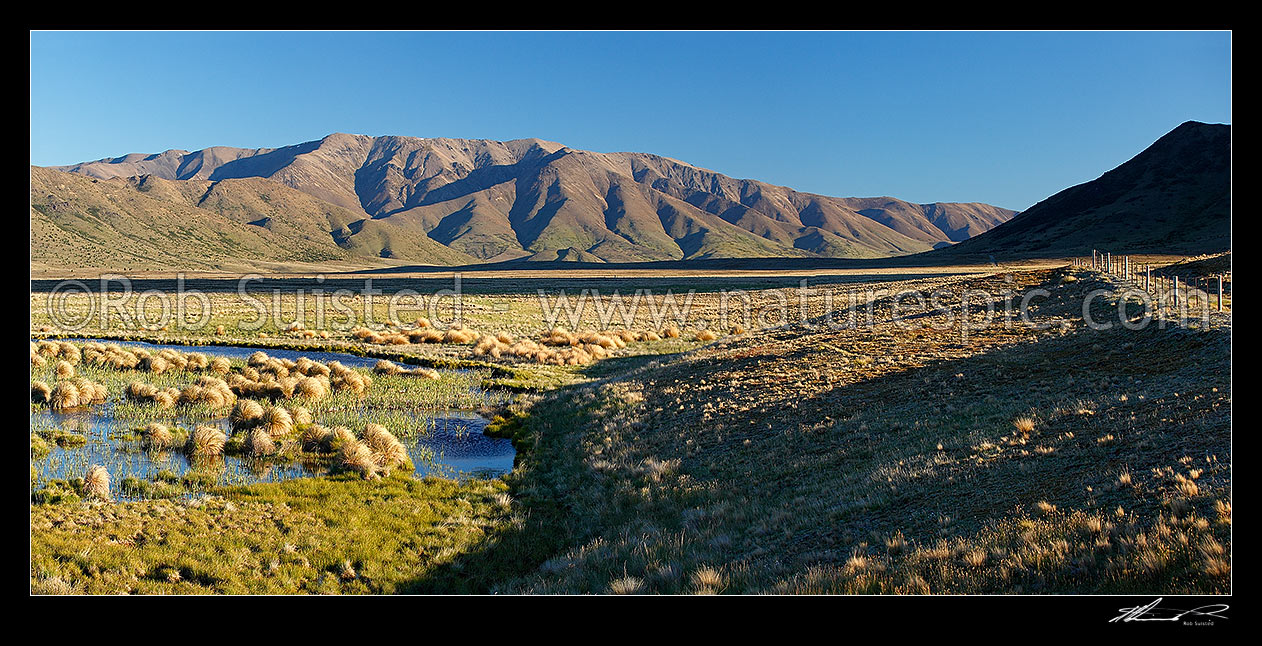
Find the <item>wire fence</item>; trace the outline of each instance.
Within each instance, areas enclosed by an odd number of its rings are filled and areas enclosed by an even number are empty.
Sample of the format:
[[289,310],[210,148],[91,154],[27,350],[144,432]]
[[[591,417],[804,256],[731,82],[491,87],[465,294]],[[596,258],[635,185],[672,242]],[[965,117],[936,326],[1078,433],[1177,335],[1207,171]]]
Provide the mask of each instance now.
[[1129,255],[1116,256],[1110,252],[1092,251],[1091,258],[1073,258],[1073,266],[1099,272],[1115,277],[1132,288],[1142,290],[1154,297],[1153,302],[1160,309],[1231,312],[1231,272],[1198,272],[1190,262],[1186,272],[1172,272],[1177,265],[1157,267],[1150,263],[1137,262]]

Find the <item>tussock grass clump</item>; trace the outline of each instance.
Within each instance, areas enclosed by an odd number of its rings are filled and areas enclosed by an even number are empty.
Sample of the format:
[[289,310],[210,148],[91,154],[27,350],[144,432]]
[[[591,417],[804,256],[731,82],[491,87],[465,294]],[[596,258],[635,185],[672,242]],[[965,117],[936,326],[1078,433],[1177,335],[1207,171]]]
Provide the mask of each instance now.
[[104,384],[85,380],[77,380],[80,391],[80,400],[82,405],[95,404],[100,404],[105,402],[108,397],[108,389]]
[[41,396],[53,410],[60,410],[78,408],[102,403],[108,398],[108,389],[102,384],[92,382],[82,378],[77,378],[70,380],[57,382],[45,396],[41,391],[48,386],[40,382],[32,383],[32,397]]
[[[413,329],[388,333],[383,333],[361,327],[352,328],[352,336],[369,344],[382,345],[398,345],[431,343],[468,344],[478,339],[480,335],[476,332],[459,327],[453,327],[444,332],[432,328],[427,320],[418,318],[418,325]],[[420,325],[420,321],[424,321],[424,325]]]
[[388,360],[383,359],[376,362],[374,366],[374,372],[378,374],[392,375],[396,375],[405,370],[397,364]]
[[170,409],[175,407],[178,401],[179,391],[173,388],[168,388],[154,394],[152,401],[161,409]]
[[138,364],[138,368],[143,371],[149,372],[153,374],[161,374],[167,371],[171,367],[163,357],[157,356],[148,356],[142,358]]
[[153,403],[162,409],[169,409],[179,405],[192,405],[203,404],[211,408],[218,409],[233,406],[237,401],[237,395],[225,380],[204,374],[193,383],[180,388],[171,387],[160,389],[155,385],[138,381],[130,382],[124,392],[126,398],[132,401],[143,403]]
[[54,372],[57,377],[61,379],[71,379],[75,377],[75,367],[67,361],[63,360],[59,360],[54,366]]
[[174,447],[174,435],[168,426],[155,422],[146,425],[142,431],[142,440],[145,448],[158,451],[167,450]]
[[1013,421],[1013,425],[1016,430],[1024,435],[1028,435],[1033,432],[1035,426],[1035,422],[1033,418],[1027,416],[1018,418]]
[[293,364],[292,370],[297,373],[306,376],[314,377],[329,376],[330,370],[327,365],[314,361],[306,357],[300,357]]
[[131,370],[137,368],[141,360],[141,356],[134,351],[125,349],[116,344],[86,344],[82,352],[83,364],[115,370]]
[[441,378],[441,374],[436,370],[419,366],[412,369],[408,374],[431,380],[437,380]]
[[123,392],[127,398],[134,401],[150,401],[160,390],[154,385],[138,381],[131,381]]
[[81,353],[78,347],[71,343],[45,340],[33,345],[33,351],[49,360],[62,359],[73,365],[78,365],[81,360]]
[[299,440],[304,451],[315,452],[319,452],[325,450],[326,438],[332,434],[330,430],[317,424],[311,424],[304,429]]
[[359,440],[353,440],[342,445],[338,453],[338,465],[344,470],[358,473],[364,478],[370,480],[379,478],[377,462],[370,448]]
[[716,340],[718,338],[716,334],[707,329],[705,329],[698,332],[695,337],[695,340],[702,342],[708,342]]
[[724,578],[721,572],[714,568],[710,567],[702,567],[693,572],[691,580],[698,592],[707,593],[712,593],[721,590],[724,585]]
[[227,441],[226,435],[218,428],[211,426],[197,426],[189,437],[186,446],[186,451],[191,458],[208,458],[221,456]]
[[613,333],[619,339],[622,341],[624,348],[626,344],[639,341],[639,335],[633,331],[627,330],[618,330]]
[[48,399],[50,407],[54,409],[64,409],[79,407],[79,390],[75,385],[67,381],[62,381],[55,384]]
[[442,332],[427,327],[419,329],[411,330],[407,333],[409,341],[414,344],[435,343],[441,343],[444,337]]
[[312,414],[307,408],[300,406],[288,408],[288,411],[295,427],[304,427],[312,424],[314,420]]
[[283,408],[273,406],[266,409],[261,417],[257,428],[261,428],[273,437],[279,437],[289,434],[293,429],[293,420],[289,413]]
[[583,365],[607,358],[620,349],[633,342],[661,340],[655,332],[645,331],[618,330],[604,334],[593,331],[571,332],[558,327],[541,334],[538,341],[524,339],[516,340],[509,334],[483,335],[478,338],[473,350],[473,356],[496,358],[517,358],[541,364],[558,365]]
[[330,377],[330,385],[334,391],[347,391],[357,394],[364,394],[370,387],[372,382],[371,378],[345,366],[339,362],[335,361],[328,364],[331,372]]
[[679,328],[674,326],[669,326],[662,329],[660,334],[662,338],[678,338],[681,336],[681,332]]
[[333,388],[330,382],[328,367],[305,358],[293,361],[270,358],[263,358],[256,362],[257,366],[247,366],[238,374],[229,374],[226,381],[238,396],[248,398],[286,399],[297,397],[313,400],[323,399]]
[[504,355],[512,343],[502,340],[498,337],[488,336],[481,337],[473,349],[474,356],[489,356],[495,358],[499,358]]
[[51,394],[51,389],[44,381],[34,381],[31,385],[31,401],[35,403],[49,403]]
[[365,428],[363,435],[363,442],[372,452],[376,466],[383,474],[388,475],[391,469],[409,463],[409,459],[406,449],[398,439],[383,426],[378,424],[368,424]]
[[[231,369],[231,364],[226,358],[220,357],[213,360],[203,352],[183,352],[170,348],[166,348],[152,352],[142,348],[125,348],[115,343],[90,342],[83,345],[81,356],[83,364],[116,370],[138,370],[156,375],[174,371],[203,372],[208,371],[226,375]],[[59,356],[76,358],[71,364],[78,364],[77,348],[71,351],[59,348]]]
[[378,374],[389,375],[410,375],[423,377],[429,379],[439,379],[441,375],[438,371],[420,366],[412,368],[408,368],[387,360],[379,360],[374,367],[374,372]]
[[82,487],[85,498],[104,500],[110,500],[110,477],[108,471],[102,465],[92,465],[88,470],[83,478],[83,483]]
[[248,434],[245,443],[245,448],[250,455],[256,457],[275,455],[278,451],[276,444],[271,435],[263,426],[253,428]]
[[264,415],[264,407],[256,401],[248,399],[240,399],[230,414],[229,419],[231,426],[234,430],[246,430],[252,428],[258,424]]
[[327,433],[321,438],[321,451],[328,453],[340,451],[345,445],[359,441],[354,434],[354,433],[344,426],[337,426]]
[[612,594],[621,595],[631,595],[641,593],[644,589],[645,585],[642,579],[632,576],[625,576],[611,581],[609,590]]
[[454,327],[447,330],[443,336],[443,343],[458,344],[467,344],[473,342],[479,337],[478,333],[473,331],[464,329],[460,327]]
[[212,408],[223,408],[234,405],[238,397],[225,380],[205,375],[198,378],[196,382],[181,389],[177,398],[177,404],[184,405],[205,404]]
[[327,395],[328,389],[323,380],[313,377],[302,377],[298,381],[293,390],[294,394],[301,397],[312,400],[317,400],[322,399]]
[[626,342],[619,334],[606,335],[591,331],[583,331],[572,333],[560,328],[554,328],[542,336],[541,343],[550,346],[572,346],[577,347],[598,346],[606,350],[618,349],[626,346]]
[[187,359],[186,370],[196,370],[198,371],[207,369],[211,363],[205,354],[197,352],[192,352],[187,355]]

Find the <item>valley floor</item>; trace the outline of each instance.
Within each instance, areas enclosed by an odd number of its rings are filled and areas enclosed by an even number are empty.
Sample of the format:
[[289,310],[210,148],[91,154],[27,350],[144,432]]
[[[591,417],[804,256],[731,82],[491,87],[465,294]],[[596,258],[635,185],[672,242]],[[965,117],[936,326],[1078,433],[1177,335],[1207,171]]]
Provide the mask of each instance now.
[[[307,485],[257,485],[249,491],[223,490],[203,507],[154,520],[165,501],[32,508],[32,583],[37,591],[236,591],[641,593],[1174,593],[1231,591],[1231,319],[1215,316],[1208,324],[1091,330],[1083,320],[1083,298],[1093,289],[1117,290],[1110,279],[1085,271],[1039,269],[926,279],[926,286],[988,295],[972,302],[967,314],[974,323],[1009,291],[1047,290],[1034,315],[1042,330],[1004,319],[1001,303],[994,324],[961,330],[959,304],[947,312],[902,307],[897,318],[889,295],[873,299],[874,325],[836,330],[815,319],[627,359],[576,372],[565,384],[517,401],[495,426],[515,439],[521,456],[503,484],[391,483],[392,495],[359,492],[364,483],[331,479]],[[228,547],[198,541],[198,554],[224,549],[236,565],[213,565],[196,555],[175,564],[170,545],[204,526],[230,528]],[[1116,310],[1116,300],[1096,299],[1099,320]],[[415,523],[387,522],[398,513],[416,514]]]

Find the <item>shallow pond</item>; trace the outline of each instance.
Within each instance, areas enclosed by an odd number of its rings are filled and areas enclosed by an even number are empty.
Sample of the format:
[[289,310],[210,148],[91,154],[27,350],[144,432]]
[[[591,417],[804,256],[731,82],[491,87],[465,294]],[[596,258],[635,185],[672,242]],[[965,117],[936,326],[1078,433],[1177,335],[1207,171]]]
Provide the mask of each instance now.
[[[162,470],[182,477],[192,471],[213,477],[216,484],[227,485],[273,482],[329,473],[327,461],[302,462],[261,459],[226,455],[209,464],[193,464],[180,452],[148,452],[130,437],[137,424],[113,417],[113,401],[87,410],[56,412],[43,408],[32,408],[30,416],[31,430],[61,429],[82,435],[86,440],[83,444],[60,446],[49,440],[51,451],[47,456],[31,461],[36,471],[36,489],[51,479],[66,479],[82,476],[90,465],[101,464],[110,473],[113,492],[117,499],[132,498],[121,490],[121,482],[129,476],[153,482]],[[418,476],[432,475],[453,478],[496,477],[512,470],[515,452],[509,439],[487,437],[483,432],[489,422],[475,413],[460,411],[427,411],[401,414],[411,428],[391,428],[407,449]],[[136,342],[117,342],[121,345],[156,349],[169,348],[243,359],[260,349],[272,357],[292,359],[303,357],[322,362],[337,360],[350,367],[370,368],[378,359],[340,353],[299,351],[248,347],[165,345]],[[227,417],[210,421],[177,419],[178,425],[189,430],[197,425],[215,425],[229,433]]]

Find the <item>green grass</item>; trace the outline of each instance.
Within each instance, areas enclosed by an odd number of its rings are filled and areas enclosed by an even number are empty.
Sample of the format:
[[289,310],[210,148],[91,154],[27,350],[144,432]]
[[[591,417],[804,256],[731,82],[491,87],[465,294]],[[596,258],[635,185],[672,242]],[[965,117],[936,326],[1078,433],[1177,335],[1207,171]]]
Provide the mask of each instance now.
[[431,478],[421,480],[395,476],[376,482],[342,476],[293,480],[281,483],[215,490],[214,495],[178,501],[159,500],[111,504],[53,504],[32,506],[32,585],[35,592],[183,594],[202,593],[399,593],[414,590],[420,580],[485,539],[488,528],[511,523],[503,481],[474,480],[464,483]]

